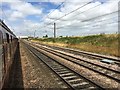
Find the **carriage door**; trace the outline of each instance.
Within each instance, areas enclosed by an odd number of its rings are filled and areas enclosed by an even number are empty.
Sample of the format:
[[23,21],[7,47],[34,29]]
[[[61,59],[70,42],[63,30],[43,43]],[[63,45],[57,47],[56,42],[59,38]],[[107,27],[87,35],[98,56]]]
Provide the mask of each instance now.
[[2,76],[3,71],[2,73],[3,69],[3,52],[2,39],[3,39],[2,36],[2,32],[0,30],[0,89],[1,87],[3,75]]

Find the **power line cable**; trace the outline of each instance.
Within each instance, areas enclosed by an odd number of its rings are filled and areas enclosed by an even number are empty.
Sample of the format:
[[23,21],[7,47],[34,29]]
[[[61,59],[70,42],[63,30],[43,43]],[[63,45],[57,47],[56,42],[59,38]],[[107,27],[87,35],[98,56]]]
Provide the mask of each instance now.
[[[108,14],[109,13],[102,15],[100,15],[96,17],[92,18],[88,20],[89,19],[83,20],[80,22],[85,22],[90,21],[94,19],[97,19],[97,17],[102,18],[100,17],[106,16],[112,14],[113,14],[120,11],[119,9],[118,11],[112,12]],[[101,20],[99,22],[103,21],[105,20]],[[79,22],[78,21],[78,23],[79,23]]]
[[[91,2],[93,1],[89,2],[77,8],[66,14],[60,17],[52,22],[51,22],[45,25],[49,25],[52,24],[56,21],[61,19],[61,18],[65,17],[70,14],[73,13],[78,10],[86,6],[91,3],[93,3]],[[44,25],[44,27],[45,27],[45,26]]]
[[[88,11],[89,10],[93,9],[103,4],[99,4],[86,10],[79,13],[75,15],[74,16],[78,16],[78,15]],[[64,20],[60,19],[60,21],[70,21],[76,19],[73,17],[72,18],[71,20]],[[50,18],[48,19],[52,19],[57,20],[55,18]],[[79,20],[78,19],[78,21],[79,21]]]
[[[113,17],[111,18],[102,20],[96,21],[93,23],[89,23],[82,26],[82,27],[85,26],[98,23],[99,22],[107,21],[108,20],[116,18],[117,17]],[[72,24],[70,25],[59,27],[56,29],[62,29],[60,28],[69,27],[67,26],[71,27],[69,26],[75,27],[77,26],[72,26]],[[120,17],[119,15],[118,17]],[[80,23],[80,22],[79,21],[79,23]]]
[[[96,24],[97,22],[102,22],[102,21],[105,21],[110,19],[117,18],[117,17],[113,17],[108,19],[105,19],[105,20],[100,20],[95,22]],[[103,17],[103,16],[106,16],[115,13],[115,12],[113,12],[109,14],[105,14],[98,17]],[[66,26],[63,26],[58,28],[63,28],[63,27],[66,27]],[[72,24],[68,25],[67,26],[71,26]],[[90,25],[90,23],[85,25]],[[84,21],[81,21],[81,22],[84,22]],[[77,22],[80,23],[80,22]],[[119,17],[119,16],[118,16]]]
[[[85,29],[85,28],[89,28],[89,27],[74,27],[74,28]],[[104,25],[109,25],[109,24],[117,23],[117,22],[110,22],[110,23],[105,23]],[[92,26],[94,28],[99,26],[103,26],[103,25],[95,25],[95,26]],[[66,27],[66,28],[70,28],[70,27]],[[119,23],[120,21],[118,21]],[[65,28],[65,27],[64,27]]]
[[[5,17],[4,18],[6,17],[7,19],[7,16],[1,6],[1,9]],[[3,15],[2,14],[2,16],[3,16]]]
[[81,21],[84,22],[85,22],[93,20],[97,18],[98,18],[112,14],[119,12],[120,10],[118,10],[116,11],[102,15],[97,16],[89,19],[83,20]]
[[73,13],[78,10],[91,3],[93,2],[89,2],[85,4],[86,5],[81,6],[74,10],[66,14],[55,20],[55,21],[59,20],[64,17],[72,13]]
[[57,9],[62,6],[65,2],[66,0],[59,5],[52,11],[47,15],[47,17]]
[[[48,18],[55,10],[56,12],[56,9],[60,8],[65,2],[66,0],[59,5],[52,11],[50,13],[43,17],[44,18],[39,21],[41,21],[45,18]],[[43,21],[43,23],[44,23],[44,22]]]
[[[52,14],[55,10],[56,12],[56,9],[60,8],[65,2],[66,0],[59,5],[52,11],[42,18],[48,18],[50,14]],[[41,21],[42,21],[42,20],[41,19]]]
[[[6,17],[6,20],[8,16],[6,14],[2,8],[1,6],[1,9],[5,17],[4,16],[4,20]],[[12,30],[15,32],[14,29],[11,24],[9,24]]]

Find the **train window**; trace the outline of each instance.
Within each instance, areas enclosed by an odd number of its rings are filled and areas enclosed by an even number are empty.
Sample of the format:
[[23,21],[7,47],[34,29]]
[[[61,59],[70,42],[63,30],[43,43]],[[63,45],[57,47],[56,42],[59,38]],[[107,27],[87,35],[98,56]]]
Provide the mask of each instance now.
[[2,32],[0,30],[0,84],[2,80],[2,61],[3,63],[2,56],[2,51],[3,53],[2,48]]
[[[2,32],[0,31],[0,56],[2,54]],[[1,60],[1,59],[0,59]],[[1,61],[0,61],[1,62]]]
[[2,32],[0,30],[0,44],[2,44]]
[[11,43],[12,41],[12,35],[11,37]]
[[7,42],[8,44],[9,42],[9,36],[6,32]]

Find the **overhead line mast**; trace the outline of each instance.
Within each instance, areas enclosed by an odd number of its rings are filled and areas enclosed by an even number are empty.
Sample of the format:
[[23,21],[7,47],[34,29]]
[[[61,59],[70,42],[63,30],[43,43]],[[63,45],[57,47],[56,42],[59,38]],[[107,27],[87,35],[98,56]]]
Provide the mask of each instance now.
[[[53,12],[64,4],[66,0],[59,5],[52,11],[44,17],[42,18],[48,18],[50,14],[54,13]],[[55,34],[55,29],[56,29],[54,26],[54,32]],[[53,36],[56,37],[56,35]]]
[[54,38],[56,38],[56,23],[54,23]]

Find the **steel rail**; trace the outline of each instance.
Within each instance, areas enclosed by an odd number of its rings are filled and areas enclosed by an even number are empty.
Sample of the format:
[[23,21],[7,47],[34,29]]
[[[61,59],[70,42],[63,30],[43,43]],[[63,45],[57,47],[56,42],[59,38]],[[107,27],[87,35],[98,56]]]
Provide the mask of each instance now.
[[[88,63],[101,67],[112,71],[118,73],[120,73],[120,71],[111,69],[101,65],[93,63],[93,62],[86,61],[81,59],[77,57],[66,54],[63,53],[52,49],[50,50],[58,53],[59,53],[63,55],[69,56],[69,57],[77,59],[85,62]],[[38,45],[37,47],[39,47]],[[44,48],[45,48],[45,47],[44,46]]]
[[[40,48],[38,45],[38,49],[39,48],[53,54],[65,59],[70,61],[76,64],[80,65],[93,71],[103,75],[112,79],[120,83],[120,78],[116,78],[110,75],[108,75],[104,73],[92,68],[82,64],[75,61],[71,61],[71,59],[64,57],[67,56],[77,59],[82,60],[76,57],[71,56],[66,54],[61,53],[56,51],[43,48],[44,47]],[[107,70],[108,69],[117,73],[119,73],[119,71],[115,71],[111,69],[107,68],[106,69]],[[106,68],[99,65],[96,64],[96,66],[103,67],[101,68],[105,69]],[[59,55],[56,53],[59,53],[63,55]],[[66,56],[61,56],[64,55]],[[87,62],[86,60],[85,62]],[[92,64],[93,64],[93,63],[92,62]],[[94,65],[95,65],[95,64],[94,63]]]
[[38,43],[41,45],[47,46],[48,47],[60,49],[65,50],[71,51],[75,53],[75,52],[78,53],[79,56],[79,52],[81,55],[81,53],[86,55],[86,54],[91,57],[95,57],[101,59],[108,59],[113,60],[119,62],[120,62],[120,58],[118,57],[111,57],[107,56],[94,53],[83,51],[81,51],[69,48],[61,47],[56,46],[52,46],[44,44],[42,44]]
[[[73,72],[80,77],[81,77],[89,82],[98,88],[98,90],[102,90],[105,89],[101,86],[92,81],[81,75],[73,70],[62,64],[58,62],[53,58],[44,53],[37,49],[32,46],[27,45],[27,48],[36,56],[41,60],[53,71],[62,79],[65,83],[73,89],[78,89],[76,88],[75,88],[68,83],[68,81],[64,80],[63,77],[62,77],[51,67],[50,66],[47,62],[44,62],[46,61],[42,59],[39,57],[40,56],[35,53],[37,51],[38,52],[41,53],[52,60],[53,61],[59,64],[60,65],[61,65],[69,70]],[[36,50],[36,51],[34,51],[30,49],[30,47],[34,49],[35,50]],[[24,44],[25,44],[25,43],[24,42]]]

